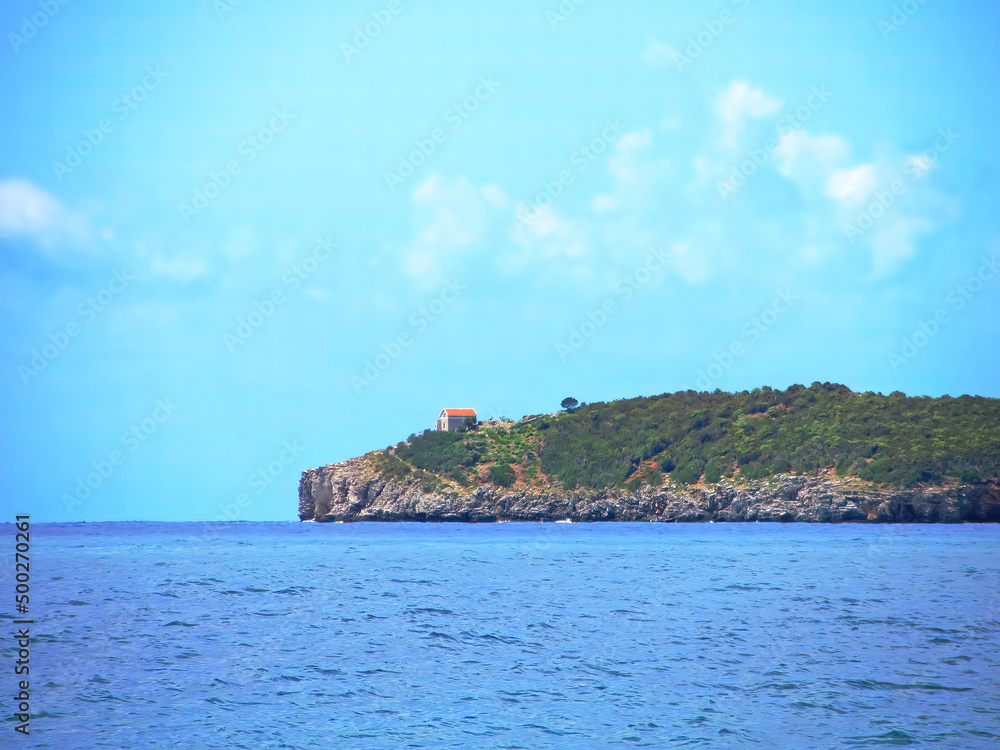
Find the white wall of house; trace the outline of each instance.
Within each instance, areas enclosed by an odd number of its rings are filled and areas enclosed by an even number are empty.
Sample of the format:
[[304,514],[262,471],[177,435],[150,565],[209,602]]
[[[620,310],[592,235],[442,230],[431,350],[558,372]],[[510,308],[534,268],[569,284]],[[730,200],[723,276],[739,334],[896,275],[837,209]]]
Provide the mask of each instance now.
[[472,418],[475,419],[472,415],[448,415],[443,411],[435,423],[435,431],[448,431],[457,429],[464,424],[466,419]]

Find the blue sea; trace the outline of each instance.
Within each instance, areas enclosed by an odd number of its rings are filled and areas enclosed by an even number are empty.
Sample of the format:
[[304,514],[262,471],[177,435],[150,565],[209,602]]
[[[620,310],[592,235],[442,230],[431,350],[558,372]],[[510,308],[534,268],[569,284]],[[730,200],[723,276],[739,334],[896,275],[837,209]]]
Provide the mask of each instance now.
[[[13,649],[5,637],[0,662],[3,679],[0,747],[52,748],[317,748],[321,749],[482,748],[851,748],[908,745],[964,749],[1000,747],[1000,527],[725,524],[359,524],[239,523],[230,525],[117,523],[32,526],[31,736],[24,740],[12,730]],[[3,601],[13,601],[13,565],[3,564]],[[13,526],[2,527],[13,548]],[[12,630],[10,602],[4,631]]]

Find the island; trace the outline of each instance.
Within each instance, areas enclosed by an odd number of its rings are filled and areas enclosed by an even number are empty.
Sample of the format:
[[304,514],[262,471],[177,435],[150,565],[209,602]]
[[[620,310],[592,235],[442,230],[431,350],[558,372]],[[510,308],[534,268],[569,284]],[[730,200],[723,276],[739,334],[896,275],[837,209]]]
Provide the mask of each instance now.
[[778,390],[767,387],[735,393],[690,391],[588,404],[567,397],[560,412],[478,422],[473,409],[444,409],[431,429],[392,446],[302,473],[297,512],[301,521],[548,522],[646,521],[651,522],[1000,523],[1000,399],[973,396],[909,397],[902,393],[857,393],[840,384],[817,382]]

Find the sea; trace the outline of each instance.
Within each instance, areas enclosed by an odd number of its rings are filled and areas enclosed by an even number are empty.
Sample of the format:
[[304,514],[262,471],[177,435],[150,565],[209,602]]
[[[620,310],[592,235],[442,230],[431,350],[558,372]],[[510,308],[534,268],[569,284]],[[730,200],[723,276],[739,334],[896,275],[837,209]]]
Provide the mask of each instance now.
[[[0,526],[8,545],[0,585],[5,636],[0,647],[0,748],[105,748],[314,748],[322,750],[680,748],[854,748],[914,745],[938,748],[1000,749],[1000,525],[899,525],[536,523],[463,524],[171,523],[34,524],[31,528],[30,613],[14,613],[13,525]],[[13,619],[31,617],[29,736],[16,731]]]

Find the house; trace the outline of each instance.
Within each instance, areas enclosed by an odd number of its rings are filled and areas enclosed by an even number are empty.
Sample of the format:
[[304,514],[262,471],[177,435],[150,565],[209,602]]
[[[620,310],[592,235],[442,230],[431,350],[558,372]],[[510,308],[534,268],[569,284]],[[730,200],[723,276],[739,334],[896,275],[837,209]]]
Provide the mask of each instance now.
[[441,412],[435,424],[435,430],[440,431],[445,431],[454,430],[464,424],[467,419],[471,418],[474,422],[477,421],[477,415],[474,409],[464,408],[445,408]]

